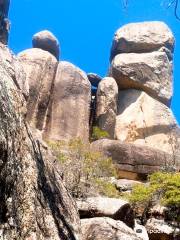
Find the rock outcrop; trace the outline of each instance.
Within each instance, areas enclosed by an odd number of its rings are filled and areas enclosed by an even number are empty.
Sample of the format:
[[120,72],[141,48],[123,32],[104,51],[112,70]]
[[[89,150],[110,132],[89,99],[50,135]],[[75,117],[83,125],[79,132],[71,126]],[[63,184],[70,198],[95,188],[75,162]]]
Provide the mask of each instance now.
[[[170,108],[171,99],[173,94],[173,80],[172,71],[174,44],[174,38],[172,33],[168,27],[162,22],[145,22],[139,23],[128,24],[118,30],[115,34],[113,41],[111,52],[111,63],[109,73],[110,78],[100,82],[97,92],[97,98],[96,117],[98,125],[101,129],[105,130],[110,133],[111,138],[121,142],[113,143],[121,149],[116,151],[121,152],[123,143],[128,149],[129,143],[135,144],[134,147],[144,148],[145,152],[142,151],[141,159],[145,158],[141,168],[137,162],[138,170],[134,168],[134,157],[129,157],[129,164],[128,168],[137,173],[143,173],[157,170],[162,163],[162,156],[166,153],[171,154],[172,162],[179,158],[180,154],[179,150],[180,142],[180,129]],[[143,170],[150,165],[146,163],[146,149],[150,149],[151,155],[157,155],[161,152],[159,159],[155,166],[149,167],[149,171]],[[113,95],[108,92],[109,88],[112,84],[112,77],[116,81],[118,88],[118,101],[116,101],[117,89]],[[123,171],[125,165],[124,162],[121,166]]]
[[29,86],[29,96],[27,106],[27,114],[26,118],[28,122],[32,127],[36,128],[41,131],[45,131],[46,127],[47,118],[50,99],[52,94],[52,90],[57,67],[58,63],[54,56],[44,50],[32,48],[24,51],[18,54],[18,58],[22,65],[26,74],[26,81]]
[[89,120],[90,110],[91,92],[91,88],[90,83],[85,73],[75,66],[67,62],[59,62],[56,75],[54,82],[54,86],[49,107],[49,118],[47,121],[47,125],[46,130],[44,133],[44,138],[54,140],[68,140],[76,138],[80,138],[87,142],[89,138]]
[[178,125],[172,112],[167,106],[161,103],[144,92],[138,90],[131,89],[127,90],[119,91],[118,106],[118,111],[116,119],[116,123],[115,132],[116,139],[123,141],[123,142],[139,144],[149,146],[157,149],[162,150],[173,155],[177,155],[180,154],[178,145],[180,147],[179,130]]
[[125,143],[115,140],[104,139],[96,141],[91,144],[91,148],[94,150],[103,152],[107,157],[111,157],[116,165],[118,172],[120,178],[135,179],[142,179],[149,174],[153,172],[159,171],[166,167],[170,165],[176,165],[177,169],[180,169],[180,158],[178,157],[175,159],[172,158],[172,155],[165,152],[148,147],[139,145]]
[[90,83],[85,73],[75,66],[67,62],[58,62],[54,56],[48,52],[37,48],[33,48],[19,53],[18,58],[21,62],[25,72],[26,72],[26,80],[29,84],[29,90],[30,92],[27,107],[28,109],[26,118],[32,127],[34,127],[39,130],[42,134],[43,139],[50,140],[69,140],[75,138],[80,138],[87,142],[89,138],[89,118],[90,112],[91,90]]
[[97,92],[97,100],[96,117],[97,125],[103,130],[104,130],[109,133],[109,136],[113,139],[114,139],[116,122],[117,109],[118,91],[118,87],[116,81],[112,78],[107,77],[102,80],[99,84]]
[[174,43],[175,41],[172,33],[165,23],[156,21],[151,22],[131,23],[120,28],[115,34],[113,41],[111,52],[111,60],[117,55],[121,53],[138,53],[151,52],[156,51],[164,47],[171,52],[174,50]]
[[120,221],[116,221],[112,219],[108,218],[94,218],[90,219],[83,219],[81,220],[82,232],[82,239],[85,240],[103,240],[101,239],[108,240],[115,240],[113,239],[120,240],[144,240],[140,237],[130,228],[122,222]]
[[87,218],[102,217],[107,217],[111,218],[115,220],[119,220],[123,222],[128,226],[132,228],[134,228],[135,221],[134,220],[134,214],[132,209],[129,203],[128,202],[121,199],[102,197],[92,197],[84,200],[79,199],[76,201],[79,212],[81,219]]
[[20,89],[17,88],[16,84],[18,80],[15,75],[15,69],[13,65],[9,69],[9,63],[6,58],[9,54],[9,50],[0,45],[1,60],[0,58],[0,89],[0,150],[1,150],[0,165],[0,238],[8,240],[12,239],[35,240],[43,240],[48,239],[61,240],[70,239],[75,240],[79,239],[80,229],[80,223],[76,207],[74,202],[63,185],[58,164],[45,145],[37,139],[34,139],[28,126],[25,121],[26,107],[26,103]]
[[158,239],[159,240],[163,240],[165,239],[170,240],[179,239],[180,235],[180,229],[175,227],[171,226],[163,220],[159,220],[154,218],[150,218],[147,222],[146,224],[146,228],[149,234],[150,240],[154,240]]
[[170,104],[173,93],[172,80],[172,64],[170,63],[166,53],[162,52],[155,51],[157,52],[143,53],[130,53],[120,54],[115,57],[112,62],[111,70],[111,75],[115,78],[120,89],[139,89],[144,91],[151,95],[163,103],[169,106]]
[[50,32],[46,30],[36,33],[33,37],[32,42],[34,48],[39,48],[41,49],[49,52],[56,57],[57,60],[59,60],[60,54],[60,45],[58,39]]

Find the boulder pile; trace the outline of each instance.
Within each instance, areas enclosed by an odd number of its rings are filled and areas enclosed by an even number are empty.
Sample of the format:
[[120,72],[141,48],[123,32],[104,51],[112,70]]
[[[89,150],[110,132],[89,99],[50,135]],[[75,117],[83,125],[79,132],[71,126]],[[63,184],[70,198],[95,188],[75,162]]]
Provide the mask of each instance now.
[[[125,25],[116,32],[113,41],[111,52],[111,62],[109,72],[109,77],[102,80],[98,86],[96,116],[98,126],[109,133],[110,138],[115,141],[100,142],[93,144],[95,147],[101,146],[107,154],[113,157],[114,162],[118,164],[120,172],[127,170],[127,172],[142,174],[156,171],[166,164],[175,164],[179,166],[180,162],[180,129],[170,108],[171,101],[173,93],[173,62],[174,40],[173,34],[166,24],[159,22],[145,22],[141,23],[134,23]],[[127,153],[128,157],[123,158]],[[140,162],[141,157],[144,161]],[[134,149],[130,151],[127,148]]]

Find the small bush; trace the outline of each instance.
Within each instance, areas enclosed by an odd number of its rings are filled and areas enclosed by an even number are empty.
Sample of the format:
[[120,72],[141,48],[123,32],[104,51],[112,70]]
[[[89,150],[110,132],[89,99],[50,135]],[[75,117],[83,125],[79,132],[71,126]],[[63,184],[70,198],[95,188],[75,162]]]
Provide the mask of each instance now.
[[108,133],[108,132],[105,131],[96,126],[92,128],[94,129],[93,130],[91,140],[94,141],[105,138],[109,138],[110,137]]
[[116,171],[111,158],[107,158],[103,156],[100,152],[95,152],[90,150],[90,146],[83,143],[80,139],[76,139],[70,141],[67,143],[61,141],[59,142],[50,142],[48,143],[51,148],[59,161],[61,165],[63,179],[68,189],[73,197],[84,197],[88,196],[90,192],[93,193],[101,191],[104,195],[108,196],[109,195],[114,195],[111,193],[115,190],[110,184],[104,183],[107,181],[101,179],[106,179],[110,177],[116,176]]
[[179,221],[180,209],[180,173],[172,173],[158,172],[149,176],[149,185],[136,185],[133,189],[132,194],[128,197],[130,201],[135,207],[136,208],[141,208],[145,211],[148,211],[150,207],[154,205],[158,202],[172,210],[173,209],[174,209],[173,216],[174,220]]

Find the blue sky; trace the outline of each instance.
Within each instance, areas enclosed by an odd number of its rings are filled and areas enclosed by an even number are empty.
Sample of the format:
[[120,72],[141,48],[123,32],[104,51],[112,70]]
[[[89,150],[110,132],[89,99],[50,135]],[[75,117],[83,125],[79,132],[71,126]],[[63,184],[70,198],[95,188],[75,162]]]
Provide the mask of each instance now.
[[32,35],[41,30],[47,29],[53,32],[59,40],[61,45],[61,59],[69,61],[78,66],[86,72],[95,72],[105,77],[108,69],[110,49],[114,32],[121,26],[130,22],[157,20],[163,21],[169,25],[175,35],[176,41],[174,64],[174,95],[172,105],[172,109],[179,123],[180,121],[180,98],[179,94],[180,88],[180,68],[179,64],[180,60],[180,22],[174,17],[172,8],[168,9],[166,7],[169,0],[129,0],[129,5],[127,9],[123,9],[123,0],[42,0],[11,0],[10,18],[12,23],[10,37],[10,46],[15,53],[31,47]]

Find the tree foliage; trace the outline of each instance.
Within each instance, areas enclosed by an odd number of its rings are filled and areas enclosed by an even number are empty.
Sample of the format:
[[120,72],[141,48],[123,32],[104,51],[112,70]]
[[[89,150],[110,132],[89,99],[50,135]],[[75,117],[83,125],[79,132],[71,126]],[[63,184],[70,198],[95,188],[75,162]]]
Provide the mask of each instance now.
[[149,176],[149,184],[145,185],[136,185],[133,189],[132,193],[129,197],[130,202],[136,207],[134,208],[140,208],[144,210],[143,215],[146,211],[146,214],[150,208],[158,203],[162,204],[170,209],[174,219],[172,219],[180,222],[180,217],[179,219],[180,213],[180,173],[178,172],[174,173],[158,172]]
[[111,177],[116,176],[116,171],[111,158],[107,158],[103,156],[100,152],[96,152],[91,150],[89,145],[84,143],[79,139],[74,139],[67,143],[62,141],[54,142],[50,142],[48,143],[55,155],[59,161],[61,166],[62,175],[66,186],[74,198],[89,196],[87,195],[99,192],[98,193],[109,196],[117,196],[117,191],[115,187],[111,183],[107,183],[107,178]]

